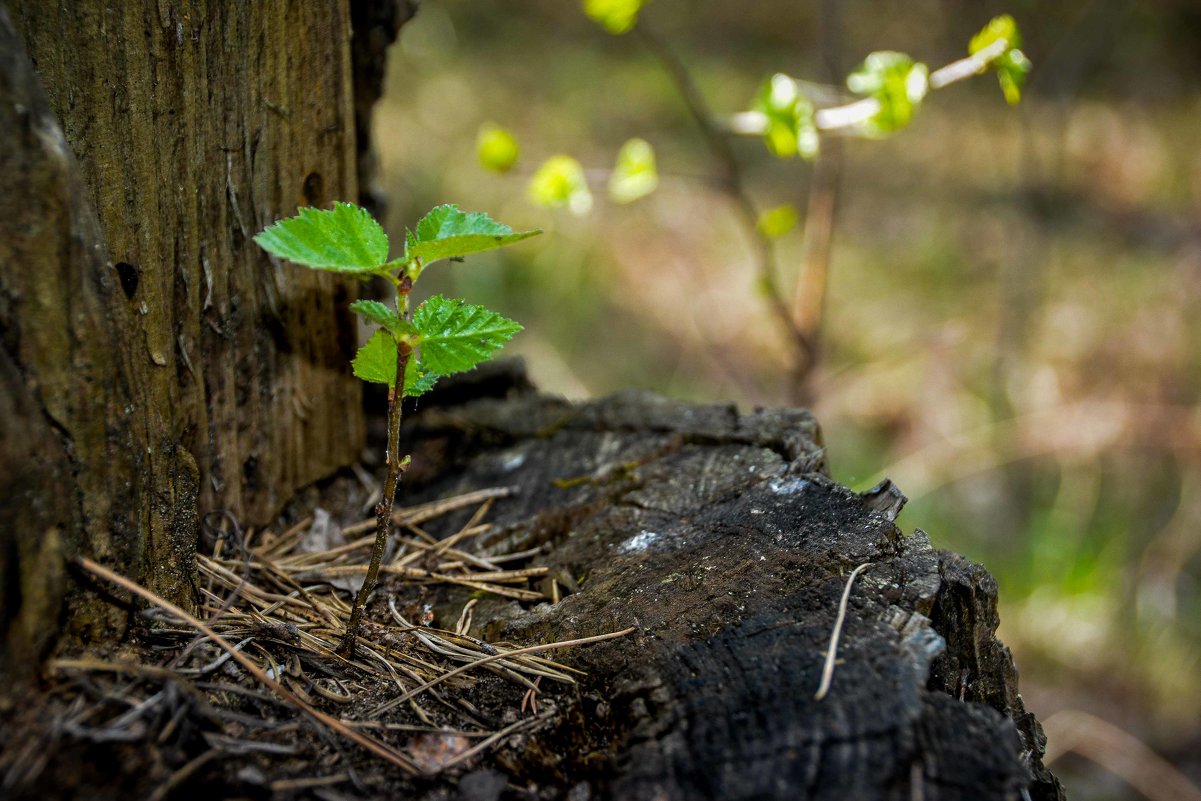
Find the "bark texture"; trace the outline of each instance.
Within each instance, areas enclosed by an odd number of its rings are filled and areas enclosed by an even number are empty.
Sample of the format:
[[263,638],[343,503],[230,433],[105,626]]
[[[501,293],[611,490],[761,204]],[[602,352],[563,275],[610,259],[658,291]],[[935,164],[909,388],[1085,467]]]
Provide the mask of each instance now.
[[[68,4],[11,0],[0,33],[4,71],[0,84],[0,315],[3,323],[0,386],[6,408],[0,470],[6,520],[0,556],[4,577],[0,623],[8,632],[53,629],[63,580],[62,556],[43,558],[48,547],[87,552],[184,606],[190,604],[193,555],[201,513],[226,508],[247,524],[265,523],[297,489],[357,459],[364,437],[359,387],[347,370],[357,331],[347,306],[357,290],[349,280],[272,262],[250,239],[265,225],[303,206],[359,197],[355,114],[366,115],[374,94],[356,103],[355,70],[371,70],[405,16],[401,3],[386,19],[370,18],[369,51],[354,59],[350,0],[161,3],[82,0]],[[40,601],[16,588],[28,585],[52,588]]]
[[[76,162],[30,66],[7,12],[0,6],[0,208],[0,524],[0,629],[4,634],[0,674],[29,676],[40,653],[54,635],[66,586],[64,553],[83,549],[110,563],[133,565],[146,561],[138,503],[155,491],[146,467],[148,440],[134,418],[131,359],[121,344],[124,333],[115,310],[120,293]],[[177,480],[162,486],[168,510],[174,508],[174,493],[191,494],[194,515],[195,465],[184,458]],[[111,614],[77,605],[71,620],[78,633],[105,629],[113,620]],[[180,521],[168,520],[158,530],[171,537]]]
[[[499,528],[489,536],[498,553],[538,548],[568,597],[532,608],[486,599],[476,609],[477,635],[525,643],[577,638],[638,625],[638,634],[565,653],[557,658],[588,672],[576,693],[556,697],[553,719],[476,770],[512,787],[539,786],[545,797],[647,799],[1062,799],[1062,788],[1040,762],[1043,743],[1038,722],[1022,708],[1012,658],[995,637],[996,586],[981,567],[934,548],[921,530],[905,537],[894,522],[905,498],[892,486],[859,496],[828,479],[818,427],[807,411],[773,410],[743,414],[731,407],[687,405],[636,392],[578,405],[530,394],[426,411],[412,430],[415,449],[410,480],[428,482],[405,502],[488,486],[515,485],[521,494],[496,506]],[[854,584],[830,693],[820,701],[814,698],[847,575],[864,561],[873,563]],[[452,594],[442,614],[454,618],[466,598]]]

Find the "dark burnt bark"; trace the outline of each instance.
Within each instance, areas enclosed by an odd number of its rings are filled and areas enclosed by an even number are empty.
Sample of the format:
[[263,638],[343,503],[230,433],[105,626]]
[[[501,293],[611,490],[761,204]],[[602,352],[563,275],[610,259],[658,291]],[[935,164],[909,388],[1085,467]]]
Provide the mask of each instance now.
[[[496,485],[519,486],[520,496],[497,506],[501,526],[490,542],[507,553],[537,546],[568,597],[527,610],[510,601],[482,600],[476,615],[478,634],[524,643],[581,637],[637,625],[638,634],[565,654],[565,661],[588,672],[576,694],[563,700],[552,722],[497,755],[485,772],[501,773],[513,787],[535,783],[551,795],[632,799],[984,799],[1062,799],[1062,789],[1041,764],[1041,729],[1022,707],[1011,657],[995,637],[995,586],[982,568],[933,548],[923,531],[906,535],[893,523],[904,497],[889,490],[860,497],[828,479],[817,424],[805,411],[738,412],[733,407],[684,405],[636,392],[578,405],[530,394],[426,411],[415,426],[412,482],[422,498]],[[814,699],[845,579],[861,562],[873,563],[854,584],[831,690],[821,701]],[[464,598],[447,598],[446,615],[456,614]]]

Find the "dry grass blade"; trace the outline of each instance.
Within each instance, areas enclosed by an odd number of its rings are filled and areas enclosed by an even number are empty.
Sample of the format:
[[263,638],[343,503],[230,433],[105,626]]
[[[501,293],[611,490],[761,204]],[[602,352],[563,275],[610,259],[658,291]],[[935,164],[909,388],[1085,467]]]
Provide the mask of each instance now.
[[486,656],[443,674],[416,688],[389,703],[389,707],[397,705],[450,679],[465,673],[470,670],[510,657],[527,654],[594,643],[626,636],[636,631],[638,627],[630,627],[624,630],[595,636],[528,647]]
[[855,568],[848,578],[841,597],[829,647],[825,658],[820,685],[814,696],[815,700],[821,701],[827,694],[831,685],[835,667],[838,644],[845,619],[851,590],[853,584],[858,575],[871,566],[871,562],[862,564]]
[[[516,494],[517,487],[494,487],[467,493],[447,499],[435,501],[414,507],[395,510],[392,515],[392,520],[395,525],[410,524],[415,525],[465,507]],[[373,518],[344,528],[343,532],[347,537],[373,530],[376,524]]]

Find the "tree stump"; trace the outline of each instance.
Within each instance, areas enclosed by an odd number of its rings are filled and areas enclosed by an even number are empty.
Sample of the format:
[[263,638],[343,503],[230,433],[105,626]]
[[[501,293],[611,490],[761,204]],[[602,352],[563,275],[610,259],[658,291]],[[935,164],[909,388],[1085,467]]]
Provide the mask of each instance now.
[[[1040,762],[1044,740],[1039,724],[1023,707],[1011,654],[995,638],[997,585],[984,569],[950,552],[935,550],[922,530],[904,535],[894,521],[905,498],[890,485],[860,496],[829,479],[818,424],[806,410],[741,411],[731,406],[694,406],[634,391],[578,405],[532,393],[523,379],[508,385],[493,373],[473,385],[497,396],[455,404],[465,393],[452,387],[407,430],[414,452],[407,503],[498,485],[518,487],[518,496],[498,505],[488,544],[499,553],[537,549],[566,598],[526,609],[515,602],[484,598],[476,608],[475,634],[523,643],[565,640],[638,626],[635,635],[563,653],[556,658],[588,673],[545,724],[504,749],[460,783],[461,798],[497,798],[503,786],[538,786],[542,797],[646,799],[1063,799],[1062,787]],[[848,575],[863,563],[871,563],[852,585],[829,694],[815,698]],[[464,598],[447,598],[446,614],[457,614]]]

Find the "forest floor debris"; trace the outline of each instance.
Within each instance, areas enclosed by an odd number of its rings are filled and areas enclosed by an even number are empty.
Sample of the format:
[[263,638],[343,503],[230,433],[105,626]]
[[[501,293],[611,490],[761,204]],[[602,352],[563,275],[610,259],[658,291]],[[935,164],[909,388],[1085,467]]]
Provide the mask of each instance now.
[[[124,745],[146,748],[140,772],[142,797],[163,799],[187,782],[218,783],[224,791],[323,797],[341,783],[367,794],[408,778],[417,781],[467,764],[484,751],[511,742],[556,713],[552,689],[572,686],[579,672],[539,654],[628,634],[631,630],[562,642],[521,647],[507,642],[486,642],[469,634],[476,597],[491,594],[526,604],[550,599],[532,584],[546,576],[548,568],[528,565],[533,555],[485,553],[473,545],[494,527],[485,521],[494,503],[515,491],[500,486],[395,511],[389,552],[355,661],[335,654],[374,538],[373,519],[339,529],[317,513],[282,531],[244,532],[227,513],[212,528],[212,553],[198,555],[199,595],[195,617],[91,561],[80,560],[81,568],[147,602],[139,652],[54,659],[46,665],[55,711],[20,748],[6,742],[0,777],[5,794],[44,788],[48,771],[68,790],[72,779],[53,769],[67,752]],[[454,585],[472,590],[452,627],[436,628],[430,607],[419,602],[432,585]],[[438,539],[421,526],[450,512],[475,508],[457,532]]]

